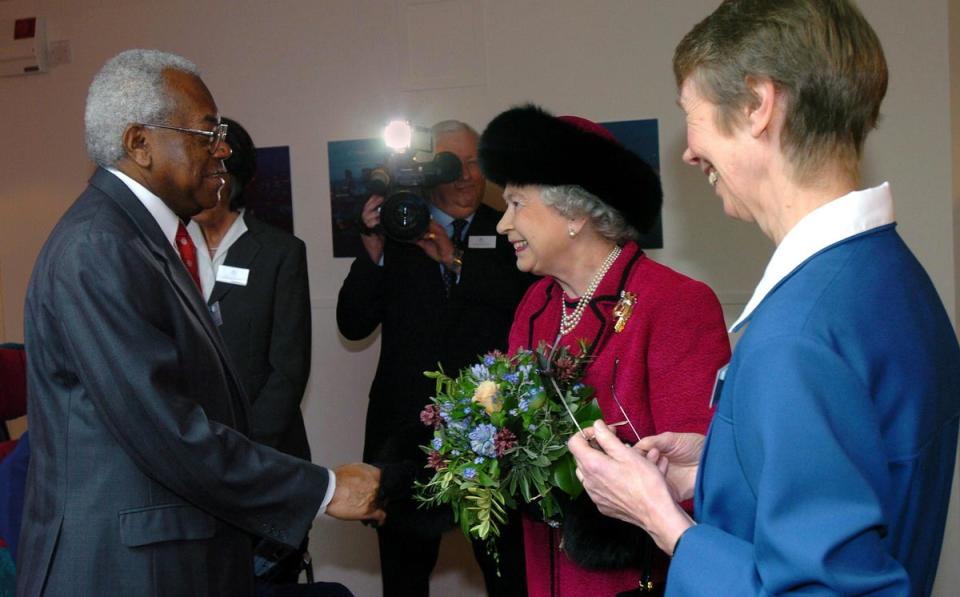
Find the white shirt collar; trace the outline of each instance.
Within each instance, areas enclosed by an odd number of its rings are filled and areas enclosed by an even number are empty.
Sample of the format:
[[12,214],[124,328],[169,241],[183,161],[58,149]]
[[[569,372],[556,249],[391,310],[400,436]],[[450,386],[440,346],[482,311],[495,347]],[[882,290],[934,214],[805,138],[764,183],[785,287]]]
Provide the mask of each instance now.
[[[435,205],[430,202],[429,206],[432,218],[438,222],[445,230],[450,237],[452,237],[454,229],[453,225],[454,217],[448,214]],[[467,223],[462,234],[464,239],[467,238],[470,225],[475,216],[476,212],[472,212],[468,217],[462,218],[467,221]]]
[[198,269],[201,281],[201,286],[205,300],[209,300],[216,281],[217,270],[225,261],[230,248],[248,229],[245,222],[243,209],[240,209],[237,217],[221,240],[213,257],[210,257],[209,249],[200,226],[193,220],[187,225],[187,230],[197,248]]
[[176,250],[175,238],[181,220],[162,200],[137,181],[115,168],[110,167],[105,169],[118,177],[142,203],[159,225],[165,237]]
[[787,234],[776,249],[759,283],[741,315],[731,327],[730,332],[736,331],[778,283],[809,258],[821,250],[845,239],[877,227],[894,222],[894,209],[889,184],[885,182],[880,186],[860,191],[855,191],[827,203],[812,211],[799,221]]

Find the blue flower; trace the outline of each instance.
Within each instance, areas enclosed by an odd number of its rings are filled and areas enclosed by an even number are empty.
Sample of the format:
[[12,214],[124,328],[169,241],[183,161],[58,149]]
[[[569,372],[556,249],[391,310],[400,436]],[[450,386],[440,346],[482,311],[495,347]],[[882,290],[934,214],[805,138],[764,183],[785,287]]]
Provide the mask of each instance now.
[[528,410],[529,406],[529,399],[525,397],[520,399],[518,403],[518,407],[520,411],[525,412]]
[[488,354],[484,357],[483,362],[483,364],[488,367],[492,366],[495,362],[495,358],[492,355]]
[[487,367],[481,364],[476,364],[470,367],[470,371],[475,380],[480,381],[484,381],[490,379],[491,377],[490,373]]
[[528,426],[528,432],[529,430],[532,434],[533,433],[537,430],[536,425],[532,424],[531,424],[529,425]]
[[468,467],[463,470],[463,477],[468,480],[469,480],[473,479],[476,475],[476,471],[473,467]]
[[515,373],[508,373],[503,376],[503,379],[507,381],[512,384],[517,384],[519,381],[519,375]]
[[519,371],[525,375],[523,376],[529,376],[532,366],[531,364],[524,364],[519,366]]
[[511,409],[510,408],[509,413],[511,416],[517,416],[518,414],[518,410],[516,409]]
[[482,456],[478,456],[474,459],[474,463],[477,464],[483,464],[483,463],[485,460],[486,459]]
[[462,421],[452,421],[449,425],[449,429],[456,431],[462,432],[466,430],[468,426],[466,422]]
[[460,455],[461,454],[460,450],[454,449],[451,451],[451,455],[455,457]]
[[479,455],[494,458],[496,455],[494,440],[497,430],[495,426],[491,424],[480,424],[469,433],[469,437],[472,450]]
[[470,407],[466,407],[463,409],[463,413],[466,414],[470,414],[471,410],[471,408]]
[[443,443],[441,438],[437,437],[435,437],[432,441],[432,445],[435,450],[440,450],[442,446]]

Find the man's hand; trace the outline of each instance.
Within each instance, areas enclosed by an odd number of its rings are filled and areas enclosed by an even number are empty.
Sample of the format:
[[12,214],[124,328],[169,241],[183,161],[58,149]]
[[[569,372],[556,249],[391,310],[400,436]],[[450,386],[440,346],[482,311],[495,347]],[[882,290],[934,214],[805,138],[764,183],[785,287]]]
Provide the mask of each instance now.
[[[380,213],[379,209],[384,201],[384,197],[377,195],[371,195],[365,204],[361,214],[361,219],[362,223],[366,228],[371,229],[376,228],[380,223]],[[371,234],[361,234],[361,241],[369,256],[374,263],[379,263],[383,255],[384,239],[382,235],[378,233]]]
[[374,522],[378,525],[384,522],[386,515],[377,502],[377,498],[381,473],[379,468],[364,463],[354,463],[340,466],[335,470],[336,478],[336,486],[334,494],[326,509],[326,513],[331,516],[343,520],[369,520]]
[[692,498],[700,460],[702,453],[705,439],[703,435],[694,433],[678,433],[668,432],[657,435],[644,437],[633,448],[645,454],[649,461],[656,463],[665,476],[676,499],[682,501]]
[[646,530],[664,553],[671,554],[678,537],[694,523],[678,504],[658,464],[649,460],[643,452],[633,449],[622,443],[612,431],[601,421],[596,421],[591,431],[600,449],[592,447],[581,434],[575,434],[568,442],[568,446],[578,465],[577,474],[589,495],[602,513],[638,526]]
[[431,220],[427,231],[421,239],[415,242],[429,257],[445,266],[450,266],[453,260],[454,247],[452,242],[443,226],[434,220]]

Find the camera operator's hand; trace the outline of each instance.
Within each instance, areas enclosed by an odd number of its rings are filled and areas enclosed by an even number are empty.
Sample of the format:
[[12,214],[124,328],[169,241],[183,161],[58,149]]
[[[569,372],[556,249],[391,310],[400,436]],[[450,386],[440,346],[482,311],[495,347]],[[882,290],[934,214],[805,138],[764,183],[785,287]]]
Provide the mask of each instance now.
[[[373,229],[380,225],[380,207],[384,201],[384,197],[379,195],[371,195],[365,204],[361,216],[361,220],[364,226],[368,229]],[[383,254],[384,244],[384,239],[382,234],[378,233],[361,234],[361,241],[369,256],[373,262],[379,264]]]
[[434,220],[431,220],[427,231],[421,239],[415,242],[430,258],[446,266],[451,266],[454,256],[454,246],[443,226]]

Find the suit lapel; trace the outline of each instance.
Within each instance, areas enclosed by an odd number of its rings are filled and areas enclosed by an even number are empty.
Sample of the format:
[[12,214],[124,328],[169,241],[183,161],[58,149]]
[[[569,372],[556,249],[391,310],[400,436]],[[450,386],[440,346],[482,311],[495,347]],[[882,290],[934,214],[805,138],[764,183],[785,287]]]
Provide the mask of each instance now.
[[216,349],[238,397],[242,411],[239,415],[243,418],[244,428],[249,419],[247,401],[220,335],[216,329],[201,295],[178,255],[168,241],[154,218],[133,193],[119,178],[99,167],[90,180],[90,184],[103,192],[114,201],[130,218],[140,232],[145,244],[163,265],[171,282],[197,320]]

